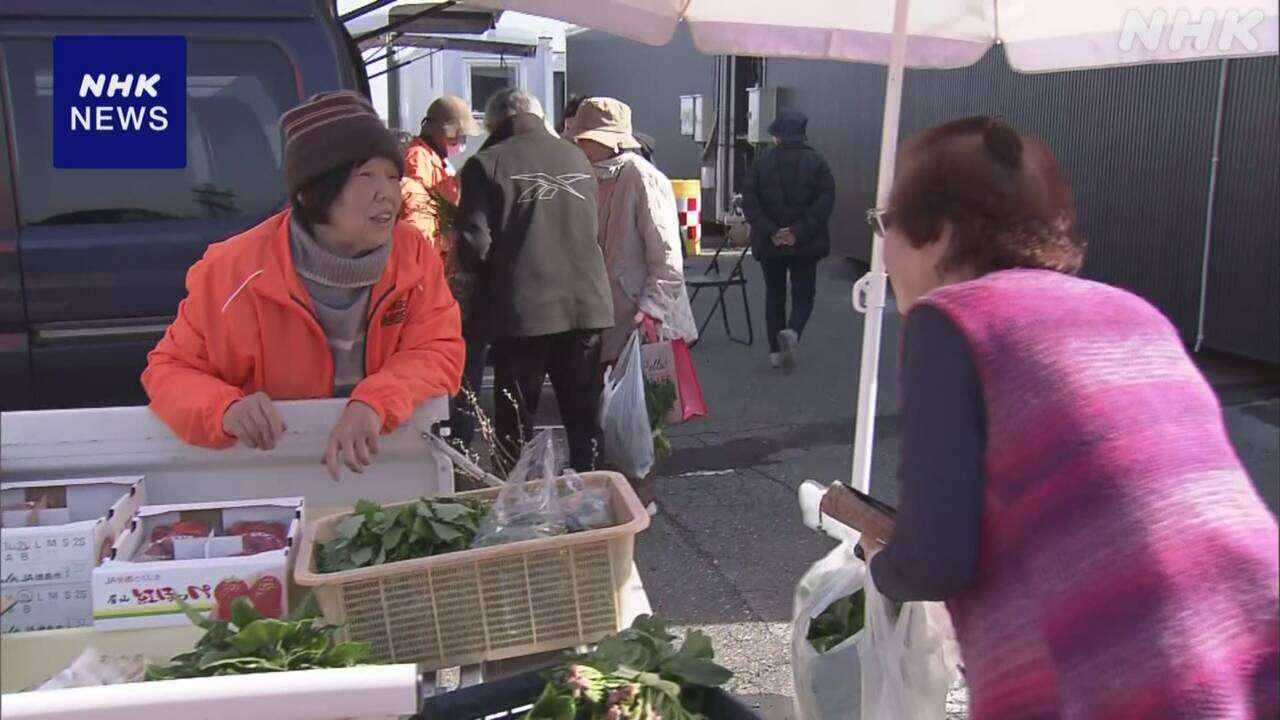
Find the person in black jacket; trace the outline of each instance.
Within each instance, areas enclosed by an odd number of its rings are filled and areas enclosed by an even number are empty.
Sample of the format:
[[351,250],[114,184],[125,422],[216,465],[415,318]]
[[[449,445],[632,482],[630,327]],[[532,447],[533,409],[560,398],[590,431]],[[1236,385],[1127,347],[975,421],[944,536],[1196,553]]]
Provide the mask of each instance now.
[[601,436],[598,415],[601,387],[599,370],[600,332],[613,326],[612,296],[602,252],[597,240],[597,186],[591,164],[578,148],[548,131],[538,101],[518,90],[508,89],[493,96],[486,107],[485,122],[491,136],[461,171],[462,196],[458,222],[460,261],[479,276],[472,312],[478,326],[468,329],[493,343],[495,375],[495,426],[501,443],[514,458],[531,436],[544,378],[550,376],[569,441],[570,463],[578,471],[594,470]]
[[[813,310],[816,291],[817,263],[830,252],[829,221],[834,207],[835,193],[834,179],[827,163],[817,151],[806,144],[807,118],[801,111],[788,108],[779,111],[769,130],[774,137],[776,148],[765,154],[749,169],[743,194],[743,210],[749,225],[753,253],[762,264],[766,286],[766,318],[770,347],[770,361],[774,368],[794,366],[798,343]],[[786,311],[788,276],[790,280],[792,307],[789,321]]]

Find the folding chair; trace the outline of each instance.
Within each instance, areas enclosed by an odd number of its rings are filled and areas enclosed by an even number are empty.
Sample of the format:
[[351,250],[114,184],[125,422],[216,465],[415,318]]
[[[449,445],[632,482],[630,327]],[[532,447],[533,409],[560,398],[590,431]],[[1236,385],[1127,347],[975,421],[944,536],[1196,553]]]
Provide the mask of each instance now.
[[[716,301],[698,328],[699,338],[703,336],[707,327],[719,309],[727,336],[734,342],[749,346],[754,343],[754,332],[743,264],[750,253],[750,247],[745,248],[727,275],[721,275],[719,265],[720,254],[728,244],[727,239],[717,249],[709,265],[707,274],[694,275],[686,274],[685,283],[692,303],[703,288],[714,288],[717,292]],[[744,306],[748,338],[744,341],[734,336],[730,326],[725,295],[734,286],[740,287]]]

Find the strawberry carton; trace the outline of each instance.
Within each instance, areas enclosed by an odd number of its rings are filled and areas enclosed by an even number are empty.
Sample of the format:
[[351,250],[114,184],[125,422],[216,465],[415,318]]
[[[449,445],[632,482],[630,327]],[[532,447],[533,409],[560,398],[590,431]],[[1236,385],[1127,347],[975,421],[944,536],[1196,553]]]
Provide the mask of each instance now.
[[116,539],[123,533],[135,512],[145,501],[144,481],[138,476],[7,483],[0,490],[0,595],[13,604],[0,618],[0,628],[4,633],[90,626],[93,621],[90,573],[108,555]]
[[229,619],[230,605],[238,597],[245,596],[266,617],[281,617],[288,613],[287,589],[295,547],[301,532],[304,502],[300,497],[142,507],[112,548],[111,557],[93,572],[93,616],[97,630],[108,630],[179,626],[189,623],[177,602],[179,597],[198,610],[208,612],[219,619]]

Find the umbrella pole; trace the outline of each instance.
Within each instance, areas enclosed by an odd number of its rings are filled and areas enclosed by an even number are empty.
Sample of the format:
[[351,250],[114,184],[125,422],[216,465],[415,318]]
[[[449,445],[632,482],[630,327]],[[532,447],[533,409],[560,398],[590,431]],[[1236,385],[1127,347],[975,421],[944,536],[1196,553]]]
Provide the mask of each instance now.
[[[873,437],[878,389],[878,376],[883,316],[887,293],[887,278],[884,265],[884,239],[873,232],[870,271],[854,285],[853,302],[856,309],[865,314],[851,485],[864,491],[869,491]],[[877,207],[887,206],[894,175],[898,138],[905,56],[909,0],[896,0],[890,58],[887,74],[876,203]]]

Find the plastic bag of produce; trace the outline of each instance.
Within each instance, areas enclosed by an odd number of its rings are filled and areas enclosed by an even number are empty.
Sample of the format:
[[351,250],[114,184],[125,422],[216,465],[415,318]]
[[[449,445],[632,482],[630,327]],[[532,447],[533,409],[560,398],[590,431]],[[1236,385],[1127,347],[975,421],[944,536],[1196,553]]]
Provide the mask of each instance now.
[[860,715],[862,691],[859,646],[866,642],[868,633],[858,610],[865,604],[866,564],[855,556],[853,543],[843,543],[813,565],[800,580],[795,590],[791,652],[795,691],[794,714],[798,720],[854,720],[867,715]]
[[654,445],[645,395],[645,384],[641,356],[639,332],[633,332],[616,365],[606,370],[601,401],[601,424],[603,432],[603,456],[607,463],[629,478],[639,479],[647,476],[654,462]]
[[564,522],[569,533],[609,527],[614,524],[611,506],[611,494],[607,488],[587,486],[582,477],[575,473],[569,473],[560,481],[560,505],[564,515]]
[[944,605],[937,602],[910,602],[900,604],[882,595],[875,587],[871,574],[866,572],[865,579],[867,631],[865,641],[858,643],[862,691],[861,706],[862,718],[944,718],[947,693],[956,678],[959,654],[949,614]]
[[550,431],[541,431],[525,447],[507,482],[499,492],[490,511],[480,524],[472,547],[484,547],[560,535],[567,533],[564,511],[561,507],[559,485],[555,480],[557,466],[552,438]]

